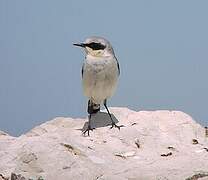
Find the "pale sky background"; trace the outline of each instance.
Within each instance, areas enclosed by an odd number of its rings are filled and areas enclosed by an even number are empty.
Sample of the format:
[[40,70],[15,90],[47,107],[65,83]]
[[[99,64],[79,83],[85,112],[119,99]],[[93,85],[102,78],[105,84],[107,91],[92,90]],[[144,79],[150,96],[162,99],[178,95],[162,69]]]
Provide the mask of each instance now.
[[176,0],[172,1],[166,0],[136,0],[132,1],[92,0],[84,1],[56,0],[0,0],[0,129],[12,135],[20,135],[33,127],[58,116],[86,117],[86,98],[82,95],[81,78],[81,68],[84,57],[84,53],[78,48],[73,47],[72,43],[84,41],[86,37],[93,35],[102,36],[108,39],[113,46],[121,67],[121,74],[118,89],[115,95],[109,102],[109,106],[120,106],[138,110],[156,110],[163,109],[184,111],[190,115],[197,121],[203,125],[208,125],[208,34],[208,0]]

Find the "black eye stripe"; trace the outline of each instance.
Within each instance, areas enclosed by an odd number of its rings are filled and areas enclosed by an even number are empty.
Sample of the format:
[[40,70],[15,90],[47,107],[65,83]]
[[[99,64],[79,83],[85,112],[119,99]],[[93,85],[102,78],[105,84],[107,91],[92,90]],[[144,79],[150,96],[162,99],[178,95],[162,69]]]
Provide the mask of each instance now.
[[107,47],[106,46],[100,43],[99,43],[91,42],[93,43],[85,44],[85,46],[89,47],[94,50],[103,50]]

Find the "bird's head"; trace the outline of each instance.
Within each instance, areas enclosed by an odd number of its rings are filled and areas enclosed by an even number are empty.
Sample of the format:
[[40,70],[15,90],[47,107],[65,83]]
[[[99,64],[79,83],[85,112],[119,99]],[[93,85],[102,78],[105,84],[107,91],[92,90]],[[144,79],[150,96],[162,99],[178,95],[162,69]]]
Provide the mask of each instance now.
[[108,40],[105,39],[101,37],[97,37],[96,36],[88,38],[87,38],[84,43],[76,43],[72,45],[78,46],[84,48],[87,56],[98,57],[105,57],[114,56],[114,52],[112,47]]

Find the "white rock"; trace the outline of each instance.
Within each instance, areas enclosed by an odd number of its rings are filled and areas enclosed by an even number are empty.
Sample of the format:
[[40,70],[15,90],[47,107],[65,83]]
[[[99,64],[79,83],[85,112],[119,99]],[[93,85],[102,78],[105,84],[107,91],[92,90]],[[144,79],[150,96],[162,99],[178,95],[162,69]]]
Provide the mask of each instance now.
[[[0,130],[0,174],[4,177],[9,177],[11,173],[20,174],[27,178],[34,178],[43,177],[44,180],[66,180],[71,179],[90,180],[95,179],[110,180],[114,179],[131,180],[142,179],[140,180],[165,179],[174,180],[181,179],[185,179],[192,176],[198,172],[208,172],[208,139],[205,135],[205,129],[197,123],[188,115],[179,111],[133,111],[126,108],[111,108],[110,110],[124,127],[119,130],[114,128],[104,127],[107,123],[108,115],[100,112],[98,115],[93,117],[96,122],[93,126],[100,127],[90,132],[90,137],[84,137],[80,131],[87,119],[76,119],[59,117],[54,119],[34,128],[27,133],[18,137],[12,137]],[[195,139],[200,143],[196,144],[192,144],[192,139]],[[165,156],[167,153],[172,155]]]

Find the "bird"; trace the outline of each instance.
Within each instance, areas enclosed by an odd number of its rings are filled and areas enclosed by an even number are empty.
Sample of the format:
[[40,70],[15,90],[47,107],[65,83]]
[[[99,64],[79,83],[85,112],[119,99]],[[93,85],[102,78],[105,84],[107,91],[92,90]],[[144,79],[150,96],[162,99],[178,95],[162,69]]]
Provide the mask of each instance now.
[[74,43],[73,45],[83,48],[85,52],[85,59],[82,68],[81,72],[82,78],[82,85],[84,94],[88,99],[88,106],[87,111],[89,115],[88,118],[89,120],[87,129],[82,134],[88,133],[89,137],[89,132],[94,129],[91,126],[91,116],[96,113],[100,111],[100,106],[103,104],[106,109],[108,114],[111,121],[111,128],[115,127],[119,129],[123,126],[118,126],[113,120],[112,116],[107,106],[107,99],[112,97],[117,87],[118,79],[120,74],[120,70],[119,63],[115,55],[113,48],[108,40],[102,37],[94,36],[88,38],[82,43]]

